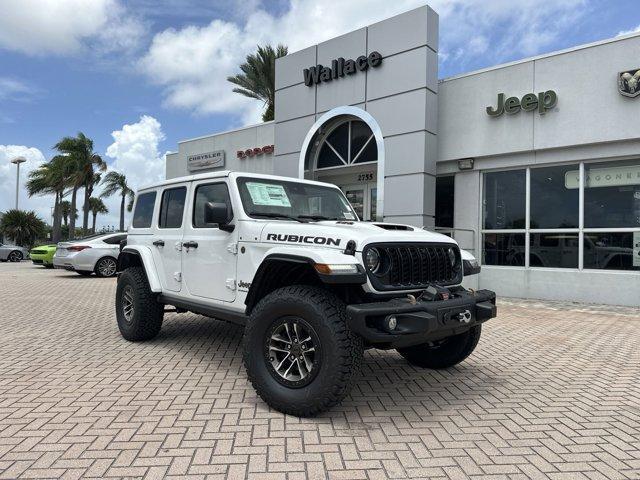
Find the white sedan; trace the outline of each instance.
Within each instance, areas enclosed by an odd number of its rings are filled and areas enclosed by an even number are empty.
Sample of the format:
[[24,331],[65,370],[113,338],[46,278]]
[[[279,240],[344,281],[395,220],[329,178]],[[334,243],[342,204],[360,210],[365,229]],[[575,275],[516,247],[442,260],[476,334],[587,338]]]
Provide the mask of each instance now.
[[29,258],[29,252],[26,248],[14,245],[8,245],[0,243],[0,261],[18,262],[24,259]]
[[56,252],[53,258],[54,267],[71,271],[75,271],[79,274],[87,276],[93,273],[100,277],[110,277],[116,274],[117,261],[120,251],[120,242],[126,238],[126,233],[113,233],[111,234],[101,234],[70,242],[62,242],[58,243]]

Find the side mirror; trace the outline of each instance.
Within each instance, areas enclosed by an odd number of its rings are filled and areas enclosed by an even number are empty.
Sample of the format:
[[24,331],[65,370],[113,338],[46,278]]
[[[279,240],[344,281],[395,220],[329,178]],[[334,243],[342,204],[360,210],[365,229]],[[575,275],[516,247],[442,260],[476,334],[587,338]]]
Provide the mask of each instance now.
[[228,224],[230,220],[229,215],[228,208],[225,203],[208,202],[204,204],[205,224],[217,224],[221,230],[228,231],[233,231],[234,227]]

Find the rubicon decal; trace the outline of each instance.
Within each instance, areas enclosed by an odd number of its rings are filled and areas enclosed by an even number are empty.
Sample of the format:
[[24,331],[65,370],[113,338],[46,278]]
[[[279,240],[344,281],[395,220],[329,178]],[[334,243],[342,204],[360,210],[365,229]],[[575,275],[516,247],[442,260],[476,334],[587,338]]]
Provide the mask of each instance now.
[[281,234],[270,233],[267,236],[267,241],[271,241],[287,243],[299,243],[334,246],[339,246],[341,242],[341,239],[327,237],[295,235]]

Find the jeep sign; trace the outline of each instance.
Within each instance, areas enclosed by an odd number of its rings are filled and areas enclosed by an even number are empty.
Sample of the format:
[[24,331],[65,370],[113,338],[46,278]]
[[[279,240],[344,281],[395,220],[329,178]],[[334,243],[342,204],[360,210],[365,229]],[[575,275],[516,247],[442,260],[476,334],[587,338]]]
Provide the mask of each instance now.
[[521,99],[514,97],[505,98],[505,93],[498,93],[497,107],[487,106],[486,109],[487,114],[492,117],[498,117],[504,113],[511,114],[518,113],[521,109],[525,111],[532,111],[537,109],[539,114],[544,114],[548,110],[556,106],[558,98],[556,92],[552,90],[543,92],[539,92],[537,96],[532,93],[525,94]]

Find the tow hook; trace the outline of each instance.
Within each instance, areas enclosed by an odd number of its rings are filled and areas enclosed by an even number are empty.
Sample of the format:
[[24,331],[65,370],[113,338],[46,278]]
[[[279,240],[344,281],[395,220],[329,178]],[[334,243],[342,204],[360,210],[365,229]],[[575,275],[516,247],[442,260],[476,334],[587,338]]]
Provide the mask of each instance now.
[[460,312],[457,317],[459,322],[467,324],[471,322],[471,320],[472,316],[470,311],[468,310],[463,311],[465,312]]

